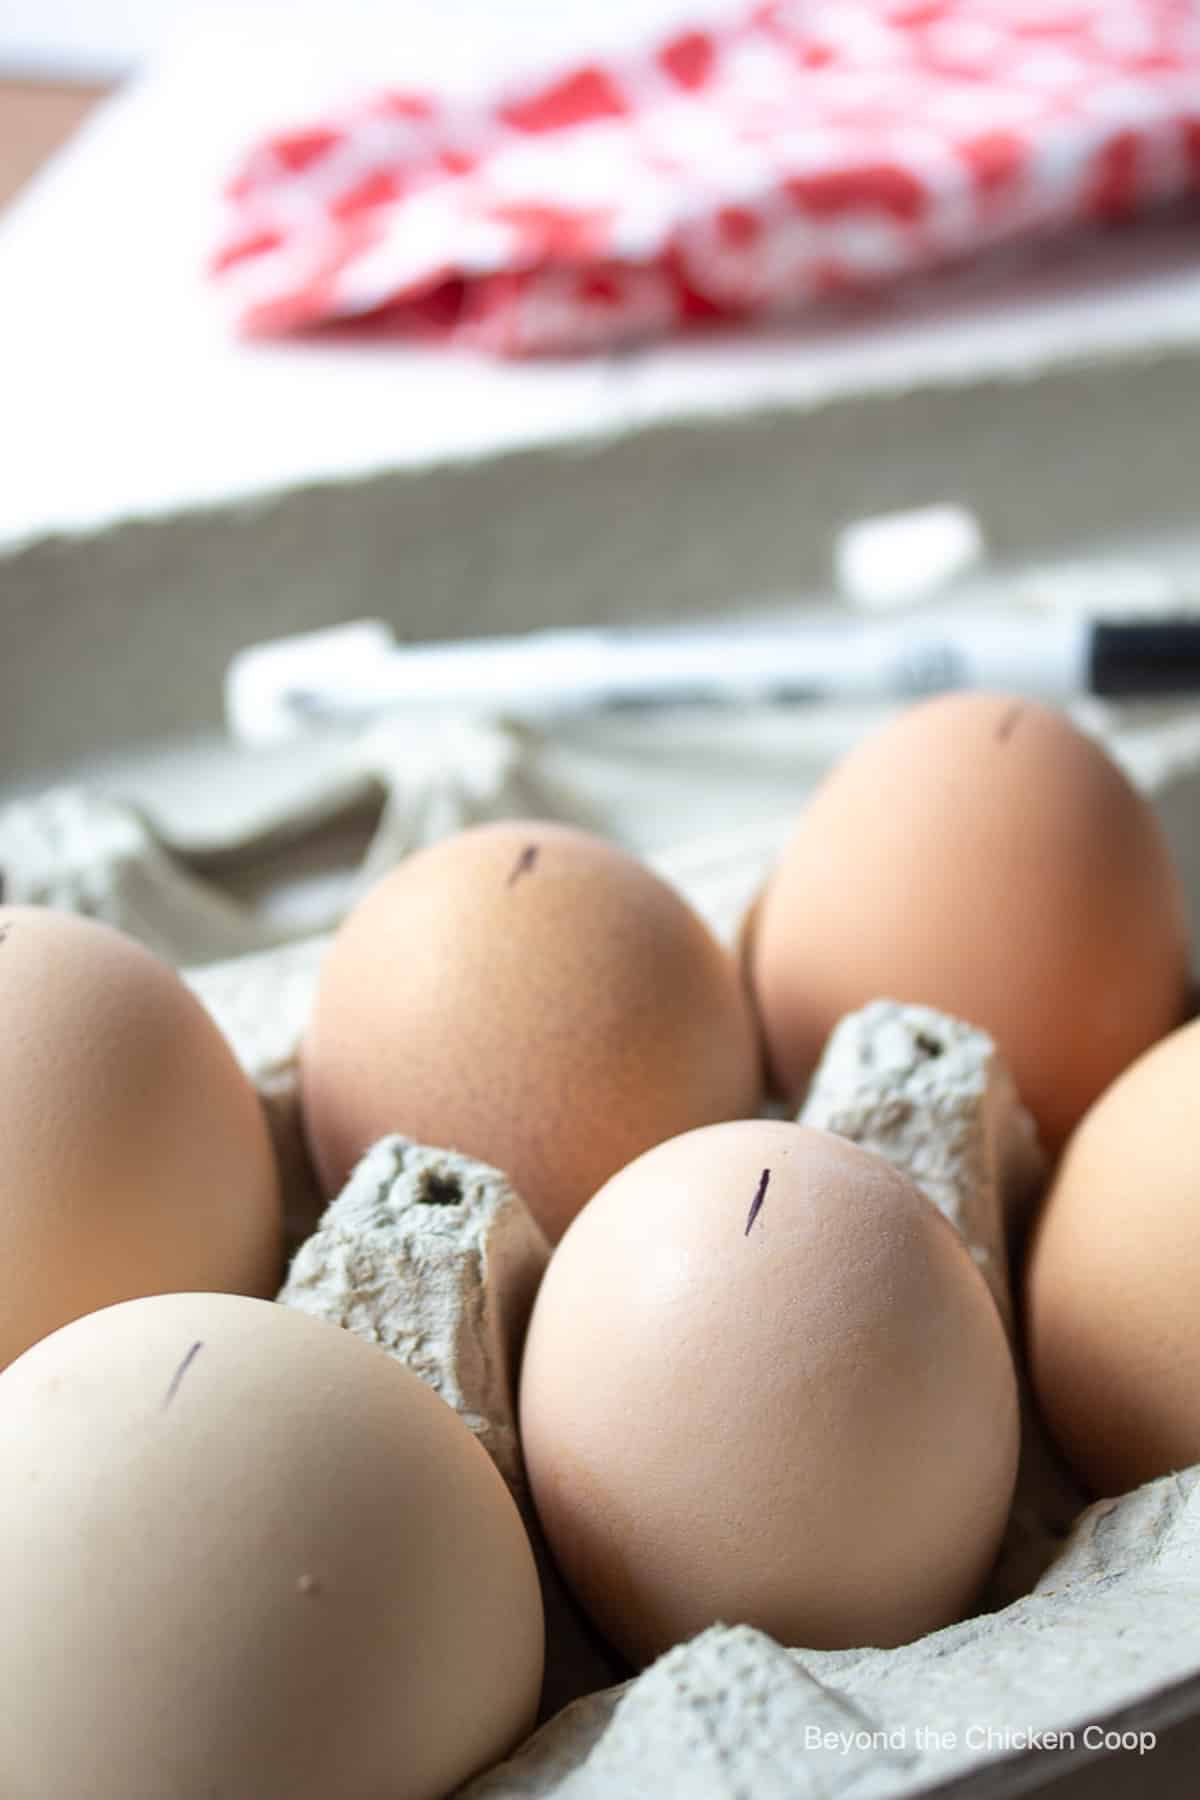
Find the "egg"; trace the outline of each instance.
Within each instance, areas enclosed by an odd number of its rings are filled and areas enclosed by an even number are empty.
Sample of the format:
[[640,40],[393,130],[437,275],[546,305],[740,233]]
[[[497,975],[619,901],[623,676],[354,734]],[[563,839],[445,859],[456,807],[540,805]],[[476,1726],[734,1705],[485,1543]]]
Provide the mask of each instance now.
[[270,1293],[278,1283],[281,1254],[280,1202],[273,1150],[258,1097],[210,1016],[173,970],[135,942],[102,924],[38,908],[0,907],[0,1248],[0,1367],[71,1318],[128,1297],[183,1288]]
[[1200,1124],[1200,1020],[1178,1030],[1144,1055],[1093,1105],[1068,1144],[1032,1238],[1026,1276],[1028,1350],[1035,1388],[1046,1422],[1076,1471],[1095,1495],[1113,1495],[1200,1460]]
[[347,1332],[271,1303],[238,1296],[181,1294],[134,1300],[76,1321],[37,1345],[0,1376],[0,1688],[0,1792],[27,1800],[151,1800],[220,1794],[222,1800],[434,1800],[501,1755],[532,1726],[542,1670],[543,1630],[538,1582],[527,1537],[501,1476],[457,1414],[405,1367]]
[[1133,1059],[1183,1019],[1189,984],[1189,934],[1184,893],[1156,814],[1103,749],[1052,708],[996,694],[956,694],[918,705],[861,742],[818,787],[762,897],[748,942],[748,964],[774,1078],[788,1096],[801,1090],[837,1017],[879,997],[932,1005],[983,1028],[995,1036],[1048,1148],[1056,1150],[1093,1100]]
[[302,1049],[302,1098],[309,1140],[325,1193],[335,1193],[370,1143],[389,1132],[469,1154],[503,1169],[553,1241],[603,1180],[649,1146],[688,1128],[755,1111],[761,1094],[757,1030],[735,961],[677,893],[623,851],[587,833],[547,823],[516,822],[476,827],[411,856],[367,895],[344,923],[322,968],[315,1007]]
[[535,1303],[521,1369],[520,1422],[529,1478],[546,1538],[567,1580],[603,1634],[638,1666],[717,1620],[754,1625],[792,1646],[898,1645],[954,1620],[971,1601],[993,1560],[1009,1507],[1017,1464],[1018,1406],[1012,1361],[997,1309],[960,1236],[915,1186],[882,1159],[834,1135],[778,1120],[716,1124],[655,1147],[610,1180],[575,1219],[552,1258]]

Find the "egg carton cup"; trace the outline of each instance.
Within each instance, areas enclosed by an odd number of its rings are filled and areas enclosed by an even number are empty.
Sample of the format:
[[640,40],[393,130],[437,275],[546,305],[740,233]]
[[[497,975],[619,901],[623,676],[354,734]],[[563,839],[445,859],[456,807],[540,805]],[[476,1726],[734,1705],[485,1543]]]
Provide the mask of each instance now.
[[[547,1605],[547,1679],[539,1728],[510,1759],[468,1784],[469,1800],[622,1800],[635,1794],[670,1800],[790,1800],[807,1795],[860,1800],[919,1794],[972,1778],[971,1795],[1018,1793],[1038,1782],[1036,1747],[1057,1748],[1056,1769],[1108,1747],[1139,1753],[1183,1706],[1181,1688],[1200,1666],[1200,1469],[1159,1480],[1121,1498],[1087,1506],[1025,1403],[1017,1492],[1000,1554],[976,1616],[900,1648],[816,1651],[782,1645],[749,1626],[716,1624],[628,1681],[569,1598],[546,1551],[525,1483],[515,1417],[515,1380],[528,1311],[550,1250],[505,1175],[469,1158],[392,1135],[370,1149],[341,1193],[323,1212],[307,1167],[296,1089],[296,1055],[325,941],[194,973],[190,979],[254,1072],[284,1158],[293,1260],[280,1300],[360,1335],[416,1369],[460,1414],[497,1462],[532,1534]],[[1006,1245],[1021,1234],[1045,1172],[1033,1125],[988,1034],[931,1009],[879,1001],[843,1019],[831,1037],[799,1118],[857,1141],[909,1174],[961,1233],[1012,1335],[1014,1316]]]

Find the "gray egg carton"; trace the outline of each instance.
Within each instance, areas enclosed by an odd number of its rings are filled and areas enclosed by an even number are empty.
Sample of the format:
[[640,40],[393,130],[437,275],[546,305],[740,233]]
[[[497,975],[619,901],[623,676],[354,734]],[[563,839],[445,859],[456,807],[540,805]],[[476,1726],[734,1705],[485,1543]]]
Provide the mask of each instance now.
[[[1200,1470],[1162,1479],[1125,1496],[1088,1506],[1046,1441],[1026,1395],[1019,1483],[1001,1553],[975,1616],[901,1648],[818,1651],[782,1645],[746,1625],[717,1624],[627,1681],[574,1609],[542,1545],[522,1470],[513,1397],[524,1328],[549,1247],[502,1173],[454,1153],[390,1136],[374,1146],[323,1213],[304,1156],[295,1083],[295,1052],[323,947],[317,942],[205,970],[191,977],[259,1081],[284,1159],[293,1261],[280,1300],[354,1331],[411,1365],[464,1417],[502,1471],[534,1537],[548,1606],[547,1681],[539,1729],[512,1757],[463,1790],[474,1800],[674,1800],[793,1800],[797,1796],[872,1800],[931,1793],[1009,1796],[1033,1790],[1082,1761],[1104,1757],[1130,1766],[1130,1794],[1154,1789],[1153,1743],[1172,1722],[1194,1712],[1200,1665]],[[1011,1333],[1015,1333],[1006,1244],[1019,1238],[1045,1172],[1033,1126],[988,1035],[933,1010],[879,1001],[844,1019],[831,1037],[800,1118],[864,1144],[909,1174],[963,1235]]]
[[[193,967],[188,977],[235,1047],[261,1093],[283,1170],[291,1273],[283,1297],[366,1336],[415,1366],[461,1413],[496,1459],[530,1525],[543,1574],[550,1650],[541,1729],[510,1763],[481,1780],[480,1794],[740,1795],[777,1793],[850,1796],[962,1791],[981,1800],[1043,1788],[1084,1760],[1087,1796],[1158,1792],[1185,1737],[1194,1751],[1171,1793],[1194,1795],[1200,1743],[1200,1630],[1190,1581],[1194,1471],[1087,1510],[1025,1408],[1021,1478],[1002,1552],[977,1617],[901,1650],[817,1653],[776,1645],[747,1628],[717,1629],[672,1653],[631,1684],[579,1618],[540,1543],[524,1487],[512,1408],[515,1363],[545,1247],[502,1175],[430,1147],[384,1144],[324,1216],[301,1134],[295,1063],[327,936],[279,943],[279,928],[211,879],[374,787],[387,799],[358,881],[453,827],[512,810],[513,783],[542,810],[588,822],[588,783],[604,763],[602,828],[643,851],[728,942],[791,829],[798,791],[865,722],[801,709],[784,717],[746,708],[722,720],[593,724],[578,742],[478,725],[414,764],[408,741],[372,736],[351,765],[309,762],[281,795],[262,789],[240,763],[220,788],[228,818],[206,847],[173,839],[137,800],[91,787],[44,792],[0,809],[0,861],[9,899],[54,904],[105,919]],[[1006,1242],[1018,1241],[1039,1182],[1037,1150],[1011,1084],[984,1035],[936,1014],[880,1003],[844,1021],[832,1038],[803,1116],[873,1147],[911,1175],[961,1230],[1011,1329]],[[1084,717],[1156,804],[1182,871],[1200,938],[1200,712],[1091,710]],[[703,796],[709,831],[665,846],[650,823],[678,821],[682,777],[668,779],[674,758]],[[1120,1719],[1127,1730],[1163,1732],[1165,1744],[1149,1762],[1086,1735],[1089,1724]],[[713,822],[719,774],[736,743],[738,776]],[[462,1200],[436,1207],[421,1198],[431,1179],[461,1188]],[[188,808],[214,785],[208,765],[181,786]]]

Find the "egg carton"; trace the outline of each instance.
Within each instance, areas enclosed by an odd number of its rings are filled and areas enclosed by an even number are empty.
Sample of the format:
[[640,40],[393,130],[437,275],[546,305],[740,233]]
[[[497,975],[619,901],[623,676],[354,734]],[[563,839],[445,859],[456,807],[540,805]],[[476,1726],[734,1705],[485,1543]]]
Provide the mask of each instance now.
[[[1119,1732],[1162,1732],[1195,1714],[1200,1689],[1200,1634],[1190,1573],[1196,1530],[1192,1470],[1088,1510],[1025,1407],[1021,1476],[1004,1546],[978,1615],[898,1651],[811,1652],[774,1643],[746,1627],[715,1627],[628,1682],[559,1584],[528,1504],[513,1417],[513,1379],[528,1303],[547,1252],[518,1197],[498,1173],[434,1148],[388,1143],[326,1212],[304,1146],[296,1078],[298,1050],[328,939],[326,934],[280,944],[278,924],[236,901],[212,878],[262,847],[318,827],[369,789],[384,795],[381,819],[354,882],[379,874],[408,849],[517,806],[607,829],[649,857],[727,943],[794,823],[797,794],[870,721],[845,711],[741,709],[719,719],[616,720],[571,735],[513,731],[484,721],[414,758],[410,738],[376,731],[332,763],[307,771],[283,803],[245,783],[227,784],[231,809],[221,835],[198,850],[164,830],[161,818],[109,790],[70,788],[20,801],[0,813],[0,865],[9,899],[53,904],[108,919],[175,959],[195,961],[188,979],[231,1041],[262,1096],[282,1167],[290,1272],[285,1301],[322,1314],[408,1360],[467,1419],[510,1483],[535,1540],[548,1611],[548,1669],[539,1731],[514,1758],[474,1784],[477,1795],[737,1796],[952,1793],[965,1784],[974,1800],[1039,1788],[1072,1763],[1124,1750]],[[1014,1091],[984,1034],[922,1009],[879,1005],[844,1021],[831,1041],[802,1116],[857,1139],[906,1170],[962,1231],[1012,1329],[1005,1242],[1018,1240],[1039,1181],[1036,1149]],[[1193,709],[1074,708],[1154,801],[1184,876],[1200,938],[1200,717]],[[733,774],[721,829],[658,848],[650,821],[678,821],[681,773],[660,789],[660,766],[685,772],[711,818],[721,776]],[[431,1169],[462,1190],[455,1206],[431,1207],[419,1198]]]
[[[539,1729],[514,1755],[463,1790],[473,1800],[615,1800],[635,1795],[703,1800],[784,1800],[806,1795],[874,1800],[931,1792],[1012,1795],[1042,1784],[1049,1750],[1055,1772],[1102,1753],[1148,1756],[1160,1731],[1189,1711],[1187,1683],[1200,1668],[1200,1469],[1088,1507],[1045,1436],[1032,1406],[1024,1404],[1020,1475],[1002,1548],[976,1616],[900,1648],[815,1651],[782,1645],[749,1626],[716,1624],[630,1680],[573,1605],[546,1551],[524,1479],[514,1391],[525,1322],[550,1248],[502,1173],[461,1155],[391,1136],[372,1147],[338,1197],[324,1210],[304,1151],[295,1062],[326,939],[196,972],[189,978],[238,1049],[262,1092],[284,1169],[291,1266],[280,1300],[357,1333],[410,1365],[456,1409],[496,1461],[531,1531],[547,1604],[547,1674]],[[1033,1125],[988,1034],[930,1009],[879,1001],[843,1019],[831,1037],[799,1118],[857,1141],[908,1173],[963,1235],[1017,1347],[1007,1245],[1019,1240],[1045,1173]]]

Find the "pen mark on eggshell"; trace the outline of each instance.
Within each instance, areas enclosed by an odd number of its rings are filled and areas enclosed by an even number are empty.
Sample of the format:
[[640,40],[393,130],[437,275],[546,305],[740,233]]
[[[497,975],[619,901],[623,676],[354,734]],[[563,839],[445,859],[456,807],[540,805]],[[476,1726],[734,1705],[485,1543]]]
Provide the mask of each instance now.
[[195,1358],[203,1347],[203,1340],[197,1340],[192,1344],[174,1372],[162,1404],[163,1412],[168,1409],[177,1395],[183,1379]]
[[539,852],[537,844],[531,844],[524,847],[512,868],[506,882],[506,887],[511,888],[524,875],[533,871],[536,865]]
[[1021,704],[1015,704],[1007,709],[997,725],[995,732],[995,738],[998,743],[1005,743],[1011,738],[1025,709]]
[[755,1194],[751,1203],[744,1232],[744,1236],[748,1237],[762,1207],[766,1194],[770,1177],[770,1169],[764,1169],[761,1174]]

